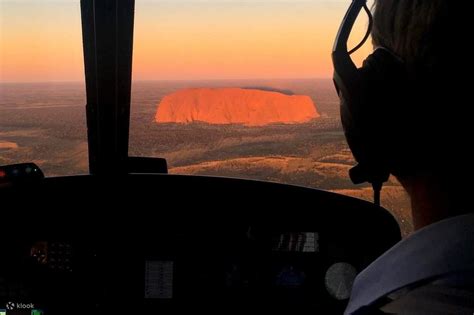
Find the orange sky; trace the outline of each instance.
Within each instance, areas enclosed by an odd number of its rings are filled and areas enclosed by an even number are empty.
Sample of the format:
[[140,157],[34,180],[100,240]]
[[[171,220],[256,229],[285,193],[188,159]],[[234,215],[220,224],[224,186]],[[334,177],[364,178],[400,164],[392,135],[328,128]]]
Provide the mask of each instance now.
[[80,14],[79,1],[62,1],[34,0],[28,1],[0,0],[0,81],[14,82],[33,81],[73,81],[84,80]]
[[[332,73],[330,53],[334,37],[340,22],[350,2],[337,0],[184,0],[136,0],[136,14],[133,80],[240,79],[265,78],[301,78],[330,77]],[[0,0],[0,82],[51,81],[79,81],[84,79],[79,0]],[[362,18],[353,37],[355,42],[361,38],[366,27],[366,19]],[[355,58],[359,60],[370,52],[370,45],[366,45],[361,53]]]

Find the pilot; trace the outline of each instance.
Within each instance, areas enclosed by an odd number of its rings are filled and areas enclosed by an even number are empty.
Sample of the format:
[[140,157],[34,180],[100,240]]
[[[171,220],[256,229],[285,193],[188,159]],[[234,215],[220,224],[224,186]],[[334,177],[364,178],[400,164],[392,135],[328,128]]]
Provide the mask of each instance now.
[[[377,170],[384,169],[397,178],[410,197],[415,232],[386,252],[356,277],[346,314],[474,314],[474,215],[472,203],[473,161],[469,152],[472,133],[470,109],[472,89],[469,85],[472,53],[464,43],[473,36],[466,34],[469,22],[468,11],[461,2],[448,0],[376,0],[373,9],[373,21],[372,38],[375,50],[357,71],[364,80],[360,86],[364,101],[347,108],[349,100],[341,98],[341,115],[348,142],[359,165],[377,164]],[[344,107],[350,112],[343,114]]]

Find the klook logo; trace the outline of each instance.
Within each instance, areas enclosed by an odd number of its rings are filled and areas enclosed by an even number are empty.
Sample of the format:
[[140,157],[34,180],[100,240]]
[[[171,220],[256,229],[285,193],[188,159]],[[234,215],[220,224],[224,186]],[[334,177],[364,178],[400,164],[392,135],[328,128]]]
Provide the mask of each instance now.
[[32,303],[22,303],[8,302],[6,305],[7,310],[24,309],[34,309],[34,304]]
[[14,310],[15,308],[15,303],[13,302],[8,302],[6,305],[7,310]]

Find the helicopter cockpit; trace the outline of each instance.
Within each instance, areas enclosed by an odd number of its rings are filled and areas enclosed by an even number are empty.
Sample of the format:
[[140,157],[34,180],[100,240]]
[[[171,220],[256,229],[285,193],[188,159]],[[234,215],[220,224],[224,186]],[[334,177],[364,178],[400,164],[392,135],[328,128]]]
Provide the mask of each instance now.
[[[135,0],[80,0],[85,74],[87,139],[89,174],[48,177],[34,156],[23,162],[0,167],[0,212],[2,225],[0,241],[0,315],[96,314],[121,313],[146,314],[169,314],[189,310],[215,313],[263,311],[274,312],[342,314],[347,306],[355,276],[401,239],[400,227],[392,214],[378,204],[329,191],[269,180],[244,179],[233,176],[211,176],[197,172],[189,175],[170,172],[170,159],[143,156],[129,150],[129,143],[141,138],[131,131],[132,65],[134,48]],[[302,128],[293,124],[283,127],[276,126],[268,132],[278,132],[281,143],[293,139],[284,135],[291,128]],[[10,148],[1,136],[9,137],[9,129],[0,130],[0,152],[8,156]],[[329,139],[342,136],[331,129],[325,136]],[[164,125],[171,134],[180,132],[172,125]],[[249,137],[246,129],[238,129],[241,138]],[[185,159],[187,154],[182,150],[173,155]],[[3,88],[2,92],[15,91],[11,84]],[[307,144],[308,136],[301,137],[302,148]],[[258,133],[264,143],[269,135]],[[246,151],[259,144],[247,143]],[[158,137],[166,129],[156,129]],[[215,127],[206,125],[203,129],[210,130]]]

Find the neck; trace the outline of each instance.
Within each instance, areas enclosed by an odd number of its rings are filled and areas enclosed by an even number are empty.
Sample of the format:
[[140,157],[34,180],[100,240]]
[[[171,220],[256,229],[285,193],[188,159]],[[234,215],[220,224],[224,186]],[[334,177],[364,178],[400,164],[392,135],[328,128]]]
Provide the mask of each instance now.
[[399,180],[407,191],[410,197],[411,201],[413,222],[415,230],[417,230],[426,226],[447,218],[461,214],[453,206],[452,197],[441,180],[430,175],[418,176],[415,178],[409,178],[399,179]]

